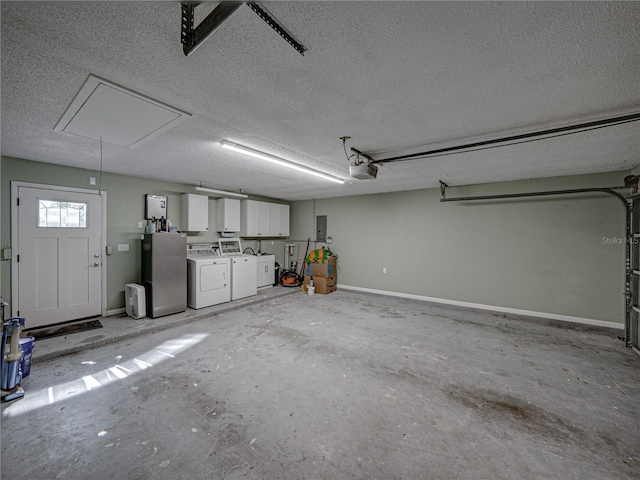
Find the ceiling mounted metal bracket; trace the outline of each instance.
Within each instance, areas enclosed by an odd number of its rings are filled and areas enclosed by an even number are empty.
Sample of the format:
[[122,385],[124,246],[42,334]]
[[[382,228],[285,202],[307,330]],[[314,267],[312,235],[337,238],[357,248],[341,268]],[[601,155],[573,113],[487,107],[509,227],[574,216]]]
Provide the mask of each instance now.
[[363,157],[364,158],[370,163],[375,163],[375,162],[372,157],[371,157],[365,153],[358,150],[358,149],[351,147],[351,151],[352,151],[358,155],[359,157]]
[[254,2],[247,2],[247,4],[257,15],[292,46],[297,51],[304,56],[304,52],[308,49],[299,42],[283,27],[259,4]]
[[448,186],[446,183],[440,180],[439,183],[440,183],[441,201],[444,201],[445,199],[446,193],[446,189]]
[[234,12],[243,4],[240,2],[222,2],[196,27],[194,27],[194,12],[195,8],[201,2],[181,2],[182,15],[181,28],[181,42],[183,46],[184,55],[188,56],[205,40]]

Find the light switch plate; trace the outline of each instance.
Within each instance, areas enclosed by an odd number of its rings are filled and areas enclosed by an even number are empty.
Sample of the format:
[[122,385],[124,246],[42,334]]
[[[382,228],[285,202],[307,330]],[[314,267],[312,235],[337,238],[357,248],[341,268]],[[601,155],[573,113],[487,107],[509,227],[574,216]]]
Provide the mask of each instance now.
[[129,251],[129,245],[127,244],[118,244],[118,251],[121,252],[125,251]]

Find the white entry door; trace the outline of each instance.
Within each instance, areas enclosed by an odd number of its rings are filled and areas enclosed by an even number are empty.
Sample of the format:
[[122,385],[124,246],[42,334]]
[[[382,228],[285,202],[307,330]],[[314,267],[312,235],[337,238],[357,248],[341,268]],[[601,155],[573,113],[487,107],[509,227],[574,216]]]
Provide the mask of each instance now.
[[103,263],[101,247],[102,217],[102,204],[100,194],[31,187],[18,186],[16,202],[18,229],[17,246],[14,250],[18,289],[13,299],[13,313],[26,318],[26,327],[30,328],[93,316],[101,315],[102,267]]

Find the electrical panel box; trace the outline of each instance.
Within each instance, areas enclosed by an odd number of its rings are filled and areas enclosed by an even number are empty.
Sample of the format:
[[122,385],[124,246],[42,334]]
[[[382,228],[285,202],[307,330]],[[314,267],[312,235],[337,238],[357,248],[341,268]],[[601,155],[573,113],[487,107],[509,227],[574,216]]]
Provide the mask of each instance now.
[[320,215],[316,217],[316,242],[327,242],[327,215]]

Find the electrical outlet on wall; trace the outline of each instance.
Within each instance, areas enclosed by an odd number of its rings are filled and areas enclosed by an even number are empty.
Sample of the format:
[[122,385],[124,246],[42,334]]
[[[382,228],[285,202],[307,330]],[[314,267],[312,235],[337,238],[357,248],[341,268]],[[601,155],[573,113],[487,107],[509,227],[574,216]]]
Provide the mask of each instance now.
[[382,268],[382,273],[385,274],[387,274],[387,268],[385,267]]

